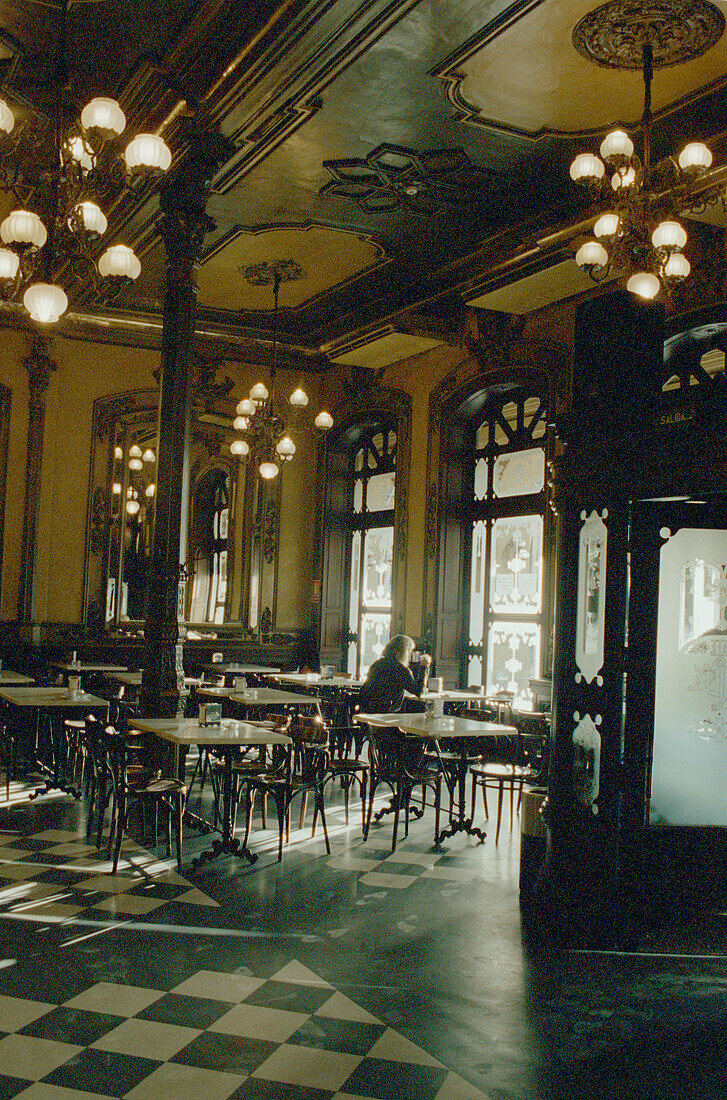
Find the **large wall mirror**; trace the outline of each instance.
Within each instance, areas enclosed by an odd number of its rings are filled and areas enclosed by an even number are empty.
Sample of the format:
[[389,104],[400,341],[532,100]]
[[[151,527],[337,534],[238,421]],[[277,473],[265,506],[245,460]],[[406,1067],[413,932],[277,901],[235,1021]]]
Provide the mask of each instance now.
[[[225,394],[195,403],[191,428],[190,479],[186,558],[188,576],[186,622],[210,630],[231,623],[247,633],[258,634],[269,627],[260,611],[261,599],[275,582],[276,556],[270,553],[270,545],[277,545],[279,507],[272,506],[279,487],[262,492],[256,478],[248,476],[246,466],[230,454],[233,431],[234,404],[228,398],[231,383]],[[156,492],[158,389],[148,389],[102,398],[95,402],[91,451],[84,610],[87,626],[97,632],[135,632],[144,621],[148,569],[152,544]]]

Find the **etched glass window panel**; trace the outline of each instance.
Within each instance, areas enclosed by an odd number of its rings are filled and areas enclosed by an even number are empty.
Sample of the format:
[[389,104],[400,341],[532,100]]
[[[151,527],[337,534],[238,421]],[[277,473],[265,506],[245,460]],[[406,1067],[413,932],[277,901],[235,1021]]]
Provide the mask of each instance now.
[[488,635],[488,661],[486,687],[487,695],[502,691],[513,692],[513,705],[519,709],[531,710],[533,705],[532,693],[529,686],[529,678],[537,676],[539,667],[541,630],[540,625],[503,621],[490,624]]
[[220,511],[219,526],[219,538],[225,541],[228,537],[229,509],[226,507]]
[[354,513],[361,513],[363,506],[363,480],[355,480],[353,488],[353,509]]
[[481,686],[483,682],[482,677],[482,661],[480,657],[470,656],[468,663],[468,671],[467,682],[469,688],[477,688]]
[[351,676],[355,676],[356,672],[357,654],[357,645],[355,641],[349,641],[347,649],[347,671]]
[[362,604],[367,607],[391,607],[392,566],[393,558],[393,527],[368,530],[365,535],[364,548],[364,583],[362,597]]
[[476,500],[481,500],[485,498],[487,490],[487,461],[483,458],[476,459],[474,478],[474,496]]
[[496,497],[505,498],[520,495],[529,495],[541,492],[545,482],[545,451],[541,448],[532,448],[501,455],[496,459],[493,472],[493,489]]
[[362,615],[360,640],[361,656],[361,663],[360,674],[361,678],[365,678],[371,664],[380,657],[384,647],[389,637],[391,615],[387,614],[367,612]]
[[680,593],[679,602],[681,610],[679,626],[679,648],[687,645],[703,635],[713,631],[720,621],[723,600],[721,588],[722,571],[719,566],[706,562],[701,557],[688,560],[683,564],[680,581]]
[[370,512],[394,509],[395,486],[395,473],[392,471],[387,473],[377,474],[370,477],[368,481],[366,497],[366,508]]
[[482,449],[489,443],[490,437],[490,428],[489,421],[486,421],[481,424],[477,430],[475,440],[475,445],[476,449]]
[[470,645],[477,646],[482,645],[483,633],[484,611],[485,565],[485,542],[486,526],[483,521],[478,521],[473,526],[470,595],[470,612],[469,639]]
[[[727,625],[724,620],[727,598],[727,556],[727,532],[683,528],[662,547],[660,557],[653,754],[649,819],[651,825],[727,827]],[[693,562],[719,563],[719,594],[714,594],[718,609],[717,622],[680,646],[680,630],[687,615],[683,601],[693,599],[685,575],[691,574],[691,584],[703,592],[707,572],[697,578]]]
[[357,530],[352,537],[350,573],[349,626],[350,632],[355,633],[358,629],[359,591],[360,559],[361,533]]
[[371,447],[368,453],[368,466],[375,469],[379,463],[380,459],[384,452],[384,437],[382,433],[378,433],[372,438]]
[[493,611],[504,614],[537,614],[541,609],[541,595],[543,520],[539,514],[498,519],[493,526],[490,550],[490,607]]
[[356,452],[354,462],[354,468],[356,472],[362,472],[364,465],[365,448],[362,447]]
[[579,537],[579,555],[576,636],[576,665],[584,678],[589,684],[603,667],[604,655],[605,589],[606,579],[607,529],[601,517],[594,509],[583,523]]

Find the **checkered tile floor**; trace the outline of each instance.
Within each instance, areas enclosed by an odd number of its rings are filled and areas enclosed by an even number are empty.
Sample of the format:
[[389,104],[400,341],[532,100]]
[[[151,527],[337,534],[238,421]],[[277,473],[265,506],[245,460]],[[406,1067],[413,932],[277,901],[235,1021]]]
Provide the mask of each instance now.
[[74,831],[47,829],[28,836],[6,832],[0,833],[0,911],[58,920],[83,915],[98,918],[105,914],[124,918],[147,915],[173,903],[188,906],[218,907],[217,903],[172,869],[170,865],[126,837],[122,843],[122,858],[116,876],[110,873],[112,865],[106,858],[106,848],[99,850]]
[[426,1052],[368,1013],[294,959],[266,980],[251,975],[200,970],[169,991],[100,982],[59,1004],[0,995],[0,1097],[22,1096],[32,1100],[69,1100],[107,1096],[151,1100],[164,1096],[180,1100],[224,1100],[230,1096],[244,1100],[376,1100],[486,1100],[483,1094],[429,1056]]
[[361,885],[401,891],[418,883],[429,882],[444,889],[455,889],[464,884],[471,883],[482,871],[485,849],[474,845],[452,853],[432,851],[431,846],[417,845],[404,840],[394,853],[379,843],[369,841],[354,848],[332,845],[332,854],[326,861],[327,866],[337,871],[356,874]]

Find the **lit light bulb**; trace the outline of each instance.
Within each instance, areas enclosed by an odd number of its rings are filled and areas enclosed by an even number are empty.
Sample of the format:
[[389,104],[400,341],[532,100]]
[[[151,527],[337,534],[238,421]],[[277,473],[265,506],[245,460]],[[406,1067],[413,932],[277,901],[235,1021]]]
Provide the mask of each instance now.
[[298,387],[291,395],[289,399],[290,404],[295,407],[305,407],[308,403],[308,398],[302,388]]
[[278,465],[274,462],[270,461],[265,461],[260,464],[259,469],[260,476],[266,480],[270,480],[276,477],[279,471]]
[[135,471],[140,471],[143,467],[143,463],[141,458],[135,457],[129,460],[129,469]]
[[606,213],[597,220],[594,226],[594,233],[597,238],[610,239],[615,239],[617,236],[621,227],[621,221],[618,215],[614,213]]
[[15,120],[12,110],[4,100],[0,100],[0,131],[8,135],[13,129]]
[[25,246],[33,246],[39,249],[45,244],[47,237],[47,232],[39,217],[34,213],[22,210],[14,210],[0,223],[0,236],[5,244],[17,244]]
[[679,155],[678,162],[682,170],[691,174],[698,174],[705,171],[711,166],[713,158],[710,150],[703,142],[694,142],[688,144]]
[[281,439],[276,446],[276,450],[278,454],[283,461],[290,461],[295,453],[296,447],[292,440],[286,436]]
[[143,133],[137,135],[127,147],[124,155],[127,167],[130,171],[163,172],[167,170],[171,164],[171,152],[163,139],[153,134]]
[[147,487],[145,491],[145,496],[148,498],[152,498],[155,493],[155,487],[154,483],[150,483]]
[[259,383],[254,384],[250,391],[250,399],[257,405],[264,403],[267,399],[269,395],[267,387],[263,383],[259,382]]
[[116,446],[114,450],[114,457],[117,459],[123,459],[123,451],[121,446]]
[[618,191],[619,189],[631,187],[634,183],[636,178],[635,168],[631,167],[627,169],[619,169],[613,176],[611,180],[611,185],[614,191]]
[[132,458],[142,458],[142,451],[139,445],[135,443],[130,447],[129,452],[129,456]]
[[230,446],[230,451],[234,456],[243,457],[249,454],[250,448],[248,443],[244,440],[234,440]]
[[656,226],[652,234],[652,243],[657,250],[662,249],[666,251],[680,251],[686,243],[687,239],[687,235],[683,227],[677,221],[665,221]]
[[596,269],[603,269],[608,262],[608,254],[605,248],[597,241],[585,241],[578,250],[575,257],[576,262],[580,269],[585,269],[590,267]]
[[631,276],[627,282],[627,289],[632,293],[645,299],[653,299],[659,291],[661,287],[658,277],[652,273],[648,272],[638,272]]
[[633,143],[626,133],[622,130],[617,129],[608,134],[602,143],[599,150],[602,158],[612,164],[626,161],[632,156],[634,149]]
[[141,272],[141,264],[131,248],[123,245],[116,245],[107,249],[99,259],[98,266],[99,273],[104,277],[124,277],[135,280]]
[[103,235],[107,228],[107,220],[101,209],[94,203],[87,200],[76,205],[71,216],[68,220],[70,228],[81,227],[88,233],[97,236]]
[[686,257],[680,252],[674,252],[669,257],[664,266],[663,271],[664,276],[674,281],[680,281],[689,276],[691,268],[690,264]]
[[151,448],[147,448],[142,454],[142,458],[144,462],[151,463],[155,462],[155,453]]
[[126,504],[126,510],[127,514],[132,515],[136,515],[140,510],[140,502],[134,499],[129,499]]
[[95,97],[83,109],[81,113],[81,124],[87,131],[98,130],[102,136],[108,140],[120,135],[124,131],[126,124],[125,115],[116,101],[107,97]]
[[249,426],[249,420],[244,416],[237,416],[233,422],[233,426],[236,431],[246,431]]
[[0,279],[14,280],[19,268],[19,259],[17,255],[8,249],[0,249]]
[[326,431],[330,430],[333,426],[334,421],[331,415],[327,411],[323,410],[315,417],[314,424],[319,430]]
[[121,483],[115,482],[112,487],[112,492],[116,495],[120,495],[122,490]]
[[70,139],[67,144],[68,153],[71,159],[79,164],[84,174],[88,172],[93,168],[95,160],[93,149],[83,138],[77,136]]
[[570,167],[570,174],[572,179],[576,182],[586,182],[589,180],[598,180],[602,179],[605,171],[603,163],[598,157],[590,153],[581,153],[575,158]]
[[253,416],[256,410],[254,402],[247,397],[239,402],[236,408],[236,412],[238,416],[247,417]]
[[64,290],[52,284],[37,283],[30,286],[25,292],[23,299],[24,306],[33,320],[43,323],[56,323],[65,312],[68,306],[68,300]]

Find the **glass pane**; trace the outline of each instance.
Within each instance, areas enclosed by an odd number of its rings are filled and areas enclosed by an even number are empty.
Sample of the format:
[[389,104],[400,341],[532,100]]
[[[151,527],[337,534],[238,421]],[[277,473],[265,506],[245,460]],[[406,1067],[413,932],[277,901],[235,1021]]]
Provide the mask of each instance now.
[[391,593],[393,550],[393,526],[374,530],[370,530],[365,533],[364,554],[364,578],[362,600],[363,606],[389,607],[391,603]]
[[501,498],[537,493],[543,490],[545,479],[545,452],[541,447],[498,456],[495,462],[493,474],[493,488],[495,496]]
[[489,421],[484,421],[477,430],[475,440],[475,445],[477,449],[484,448],[489,442],[490,436]]
[[488,661],[486,691],[490,695],[502,690],[513,692],[513,705],[520,709],[532,709],[532,694],[527,680],[538,675],[540,652],[540,626],[536,624],[521,624],[514,622],[498,622],[490,625],[488,636]]
[[349,620],[349,632],[356,633],[358,629],[359,595],[360,557],[361,532],[355,531],[352,538],[350,583]]
[[605,590],[607,540],[607,528],[595,509],[583,524],[579,537],[579,559],[576,637],[576,664],[587,682],[591,682],[603,666],[604,656]]
[[216,511],[213,515],[213,537],[216,541],[219,537],[219,515]]
[[483,458],[478,458],[475,465],[474,486],[474,494],[475,500],[482,500],[486,496],[487,488],[487,461]]
[[356,453],[355,457],[354,466],[355,471],[358,472],[362,471],[364,463],[364,448],[360,448]]
[[228,536],[228,530],[229,512],[228,508],[224,508],[220,513],[219,526],[219,538],[222,540],[226,540]]
[[362,616],[361,633],[360,637],[361,643],[361,662],[360,675],[364,679],[371,664],[380,657],[384,647],[389,637],[391,614],[367,613]]
[[393,471],[388,473],[376,474],[370,477],[368,481],[366,496],[366,505],[369,512],[389,510],[394,508],[395,490],[395,475]]
[[368,456],[368,467],[375,468],[378,466],[381,456],[384,452],[384,437],[382,433],[378,433],[372,438],[371,445]]
[[214,623],[217,603],[217,593],[219,581],[219,555],[215,552],[210,557],[209,597],[207,620]]
[[347,658],[347,672],[354,677],[356,673],[357,649],[357,644],[354,640],[348,643]]
[[[724,672],[727,662],[726,587],[727,531],[682,528],[662,547],[660,557],[653,756],[649,824],[727,827],[727,800],[724,795],[727,771],[727,679]],[[718,570],[721,592],[712,592],[719,607],[718,622],[697,634],[695,624],[690,626],[696,635],[692,641],[680,646],[680,630],[689,613],[684,606],[696,610],[704,626],[709,620],[713,571]],[[697,561],[706,567],[698,575],[693,567]]]
[[470,656],[468,663],[468,673],[467,680],[468,688],[476,688],[481,686],[483,682],[482,675],[482,661],[480,657]]
[[363,482],[359,480],[354,481],[353,494],[353,509],[354,513],[361,513],[363,505]]
[[721,569],[715,565],[707,563],[700,557],[685,562],[682,569],[679,604],[681,609],[679,628],[679,649],[712,630],[719,623],[721,612]]
[[541,609],[541,587],[543,520],[540,515],[532,515],[498,519],[493,526],[490,553],[490,608],[501,613],[538,613]]
[[471,645],[478,646],[482,644],[483,634],[484,609],[485,565],[485,545],[486,527],[484,521],[478,521],[473,525],[471,579],[470,592],[470,612],[469,641]]

